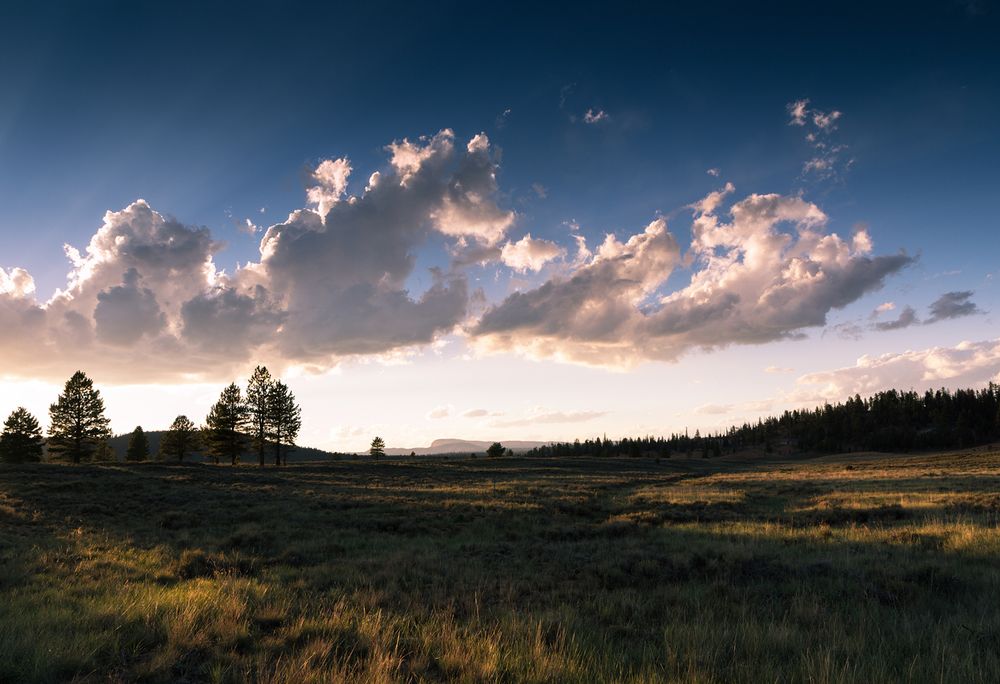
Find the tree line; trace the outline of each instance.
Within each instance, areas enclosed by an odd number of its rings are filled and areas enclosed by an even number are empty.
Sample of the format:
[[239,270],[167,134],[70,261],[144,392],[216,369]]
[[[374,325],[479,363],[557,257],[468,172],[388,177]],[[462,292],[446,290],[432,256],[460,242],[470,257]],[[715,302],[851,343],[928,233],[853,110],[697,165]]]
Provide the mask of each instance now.
[[864,398],[857,394],[845,402],[825,405],[811,410],[795,410],[703,436],[698,430],[690,437],[687,432],[668,436],[613,439],[607,437],[541,446],[527,452],[526,456],[633,456],[653,456],[667,458],[675,454],[708,458],[754,449],[772,452],[776,449],[805,452],[832,453],[864,450],[879,451],[908,451],[928,449],[964,448],[1000,441],[1000,385],[991,382],[985,389],[931,390],[924,392],[889,390]]
[[[181,461],[200,450],[216,463],[227,461],[236,466],[249,446],[256,455],[260,466],[264,466],[268,449],[272,453],[275,465],[284,465],[301,429],[301,409],[289,387],[282,381],[272,377],[266,367],[258,365],[249,379],[245,394],[235,382],[223,389],[217,402],[212,406],[201,428],[185,415],[177,416],[161,440],[158,455],[159,459]],[[77,371],[66,383],[63,391],[49,409],[50,424],[46,440],[43,436],[37,419],[23,407],[18,408],[6,419],[0,439],[0,460],[11,462],[41,461],[47,446],[50,456],[76,463],[91,460],[112,460],[113,454],[108,442],[112,435],[105,415],[104,401],[92,380],[83,371]],[[150,457],[149,440],[139,425],[131,434],[125,456],[127,461],[142,461]]]

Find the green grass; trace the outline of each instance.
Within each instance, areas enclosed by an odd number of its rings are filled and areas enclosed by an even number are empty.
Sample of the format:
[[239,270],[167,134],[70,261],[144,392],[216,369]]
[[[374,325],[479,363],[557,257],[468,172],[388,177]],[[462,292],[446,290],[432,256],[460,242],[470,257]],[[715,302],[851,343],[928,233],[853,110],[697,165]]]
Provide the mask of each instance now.
[[994,682],[1000,680],[1000,452],[982,451],[917,457],[871,455],[781,462],[722,460],[502,460],[343,461],[265,469],[151,464],[73,466],[42,464],[0,468],[0,681],[577,681]]

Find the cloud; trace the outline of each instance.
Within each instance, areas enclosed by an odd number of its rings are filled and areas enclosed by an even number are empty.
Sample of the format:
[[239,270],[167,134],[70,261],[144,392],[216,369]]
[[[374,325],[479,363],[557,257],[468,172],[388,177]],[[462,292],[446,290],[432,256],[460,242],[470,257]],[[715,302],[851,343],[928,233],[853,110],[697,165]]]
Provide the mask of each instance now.
[[548,194],[547,188],[541,184],[536,182],[537,183],[533,183],[531,187],[533,191],[539,199],[546,199]]
[[809,99],[801,99],[789,103],[786,107],[790,117],[789,125],[799,126],[803,126],[806,124],[808,109]]
[[765,368],[763,372],[770,374],[779,374],[790,373],[794,372],[794,368],[771,365]]
[[771,411],[774,405],[774,401],[769,399],[767,400],[747,402],[736,404],[707,404],[697,407],[693,412],[694,415],[727,415],[735,412],[744,413],[759,413]]
[[462,413],[462,417],[469,418],[473,418],[484,417],[491,414],[485,409],[469,409]]
[[608,414],[608,411],[577,411],[573,412],[547,411],[542,410],[532,414],[518,419],[492,421],[491,426],[504,428],[515,427],[521,427],[540,424],[565,424],[586,422]]
[[838,179],[853,163],[853,159],[844,157],[848,147],[842,144],[833,144],[828,137],[837,129],[837,123],[843,115],[840,111],[834,110],[827,112],[809,107],[810,101],[806,98],[787,103],[786,108],[790,118],[789,125],[806,128],[809,132],[804,136],[812,150],[812,156],[804,162],[802,173],[803,177],[819,180]]
[[0,267],[0,295],[6,295],[17,298],[27,297],[35,292],[35,285],[33,277],[25,269],[14,267],[9,272]]
[[501,259],[504,264],[519,272],[538,271],[548,262],[565,255],[565,249],[550,241],[542,239],[535,239],[528,233],[519,241],[506,243],[501,250]]
[[433,420],[446,418],[450,416],[453,408],[450,406],[437,406],[427,413],[427,418]]
[[718,177],[720,174],[720,168],[716,168],[712,167],[714,168],[710,168],[705,172],[709,175],[714,177]]
[[587,124],[597,124],[603,122],[607,122],[611,117],[603,110],[590,108],[585,113],[582,120]]
[[982,313],[976,304],[969,299],[975,294],[971,291],[954,291],[943,294],[930,305],[930,318],[927,319],[926,324]]
[[789,398],[808,402],[815,401],[817,396],[830,401],[841,401],[856,394],[865,395],[892,388],[922,391],[944,386],[959,387],[981,386],[990,381],[1000,381],[1000,339],[976,342],[963,342],[953,347],[934,347],[922,350],[860,357],[855,365],[830,371],[807,374],[798,379],[799,390]]
[[816,110],[812,112],[812,120],[814,125],[822,131],[827,132],[834,130],[836,126],[836,121],[842,116],[842,112],[836,110],[826,113]]
[[[870,236],[861,230],[850,242],[823,230],[828,218],[817,206],[797,197],[754,194],[736,203],[728,210],[728,222],[717,213],[723,198],[734,189],[730,185],[693,204],[692,242],[685,258],[662,216],[623,243],[610,234],[593,255],[587,250],[569,274],[556,276],[534,290],[514,293],[488,310],[469,332],[483,351],[513,351],[533,357],[544,357],[610,367],[629,366],[644,360],[674,360],[693,349],[715,349],[734,344],[757,344],[800,336],[804,329],[824,325],[829,311],[842,308],[883,285],[885,279],[914,261],[904,253],[872,257]],[[687,261],[693,268],[688,285],[670,294],[660,292],[673,271]]]
[[346,191],[348,181],[352,168],[347,157],[338,159],[322,161],[312,173],[311,178],[314,184],[307,188],[307,200],[316,206],[319,215],[325,217],[332,207],[339,202]]
[[261,229],[251,219],[245,218],[243,222],[238,222],[236,225],[238,231],[250,235],[256,235]]
[[124,273],[122,285],[112,287],[97,293],[98,302],[94,312],[94,320],[98,339],[114,345],[130,345],[145,336],[154,337],[166,327],[166,319],[157,302],[153,291],[148,288],[140,287],[140,275],[134,267]]
[[[446,235],[471,238],[489,245],[497,244],[516,220],[515,212],[503,210],[491,199],[498,190],[496,178],[497,163],[492,158],[489,140],[483,132],[473,138],[466,146],[467,151],[446,186],[438,207],[431,212],[431,217],[437,230]],[[437,145],[447,154],[450,147],[451,131],[444,131],[431,140],[431,146]],[[407,161],[403,168],[409,179],[411,161]],[[445,142],[435,142],[441,137]]]
[[895,320],[886,321],[882,321],[874,323],[873,328],[879,331],[888,331],[906,328],[919,323],[915,310],[908,306],[903,309]]
[[695,408],[694,413],[698,415],[723,415],[733,412],[734,406],[730,404],[723,405],[715,404],[706,404]]
[[422,293],[409,290],[418,250],[435,233],[456,244],[494,246],[495,253],[516,215],[497,206],[496,162],[488,139],[481,133],[461,147],[454,145],[454,134],[448,129],[413,142],[406,139],[389,144],[390,170],[374,173],[361,196],[347,195],[351,165],[346,158],[321,161],[310,176],[305,199],[310,206],[269,227],[260,239],[260,258],[229,274],[217,269],[213,259],[221,247],[206,228],[186,225],[138,200],[119,211],[110,211],[84,250],[65,246],[71,267],[66,286],[46,301],[35,300],[32,276],[19,267],[0,271],[0,350],[14,374],[61,378],[81,366],[107,382],[225,379],[260,360],[276,366],[298,364],[324,368],[352,355],[382,356],[435,341],[465,319],[469,296],[463,274],[430,269],[430,284]]
[[875,318],[879,316],[884,313],[886,313],[895,309],[895,303],[891,301],[887,301],[877,306],[872,312],[870,317]]

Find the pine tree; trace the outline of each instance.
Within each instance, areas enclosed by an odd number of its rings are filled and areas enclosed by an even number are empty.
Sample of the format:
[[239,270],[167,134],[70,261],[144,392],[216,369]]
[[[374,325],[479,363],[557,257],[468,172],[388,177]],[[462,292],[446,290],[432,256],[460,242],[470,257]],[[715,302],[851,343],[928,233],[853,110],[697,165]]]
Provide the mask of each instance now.
[[282,446],[293,447],[301,426],[301,409],[295,401],[295,397],[286,384],[279,380],[273,384],[269,395],[268,430],[268,436],[274,445],[275,453],[275,465],[283,465],[287,456],[286,452],[283,458]]
[[109,422],[104,415],[104,404],[99,391],[93,388],[93,381],[81,371],[77,371],[67,382],[56,403],[50,406],[49,450],[53,453],[65,455],[74,463],[79,463],[91,454],[101,441],[110,437]]
[[149,442],[141,426],[137,426],[133,432],[129,440],[126,452],[126,461],[143,461],[147,459],[149,455]]
[[167,432],[163,437],[160,444],[160,458],[164,460],[169,457],[175,459],[180,462],[195,449],[198,447],[198,431],[194,423],[184,415],[180,415],[175,419]]
[[252,445],[257,452],[260,466],[264,466],[264,454],[267,443],[268,429],[268,417],[271,391],[274,383],[266,367],[257,366],[249,380],[246,395],[246,402],[251,430]]
[[494,458],[502,457],[505,453],[505,449],[500,442],[494,442],[486,451],[487,456]]
[[95,449],[92,459],[94,461],[104,462],[117,460],[117,455],[107,439],[101,439],[98,443]]
[[222,391],[219,399],[212,407],[206,419],[206,426],[203,432],[203,440],[208,454],[218,463],[221,458],[229,459],[232,465],[236,465],[244,451],[246,438],[245,432],[248,425],[248,408],[237,385],[233,383]]
[[381,437],[377,436],[371,441],[370,454],[373,458],[379,458],[385,456],[385,442]]
[[37,419],[22,406],[13,411],[4,423],[4,428],[0,438],[0,460],[10,463],[35,462],[42,460],[43,448],[43,440]]

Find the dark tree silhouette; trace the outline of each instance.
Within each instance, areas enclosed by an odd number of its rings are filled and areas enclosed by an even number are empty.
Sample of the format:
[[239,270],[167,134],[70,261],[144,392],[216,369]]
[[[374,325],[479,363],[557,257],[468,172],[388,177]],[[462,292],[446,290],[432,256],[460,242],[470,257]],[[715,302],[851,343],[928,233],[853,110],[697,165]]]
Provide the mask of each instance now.
[[42,460],[43,450],[43,440],[37,419],[22,406],[11,413],[4,423],[3,431],[0,435],[0,460],[10,463],[35,462]]
[[198,431],[193,422],[184,415],[179,415],[173,422],[169,429],[163,437],[160,444],[160,459],[172,458],[180,462],[199,446]]
[[377,436],[371,442],[369,453],[372,458],[379,458],[385,456],[385,442],[381,437]]
[[73,463],[79,463],[93,452],[100,442],[110,437],[109,422],[104,415],[104,404],[99,391],[93,388],[93,381],[81,371],[77,371],[67,382],[56,403],[49,406],[50,422],[48,446],[50,452],[68,457]]
[[608,438],[547,445],[530,450],[528,456],[596,456],[651,455],[668,458],[673,453],[714,457],[743,451],[836,453],[863,450],[908,452],[913,450],[963,448],[989,443],[1000,439],[1000,385],[991,382],[985,389],[927,390],[922,394],[912,391],[886,390],[865,399],[857,395],[837,404],[829,404],[810,410],[797,410],[731,427],[724,432],[703,436],[697,431],[692,439],[686,432],[665,437],[623,438],[616,442]]
[[100,461],[104,462],[117,460],[117,455],[107,439],[102,439],[96,446],[92,459],[94,461]]
[[268,437],[274,446],[275,456],[275,465],[283,465],[287,457],[287,450],[283,452],[282,447],[293,447],[301,426],[301,408],[296,402],[295,397],[286,384],[279,380],[273,383],[269,396],[268,427]]
[[274,382],[267,368],[263,366],[257,366],[249,380],[246,395],[246,402],[251,432],[252,445],[257,452],[260,466],[264,467],[264,457],[268,436],[268,421],[270,405],[270,396]]
[[502,444],[498,442],[494,442],[486,451],[487,457],[497,458],[501,457],[505,455],[505,449]]
[[147,459],[149,455],[149,442],[141,426],[137,426],[131,435],[126,450],[126,461],[143,461]]
[[206,419],[206,426],[203,432],[203,441],[207,452],[217,464],[221,458],[229,459],[232,465],[236,465],[244,451],[246,440],[245,432],[248,426],[248,409],[244,401],[239,387],[234,382],[223,390],[218,401],[213,405]]

